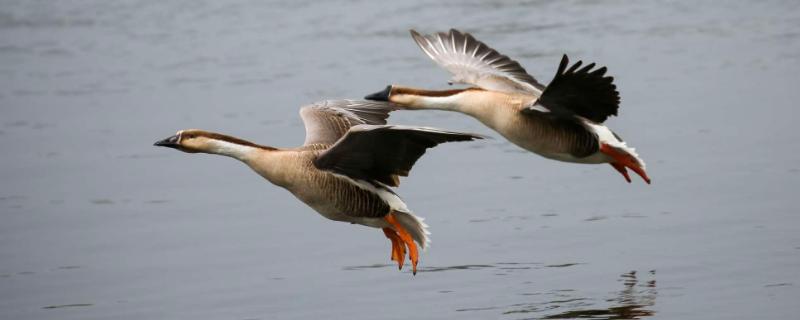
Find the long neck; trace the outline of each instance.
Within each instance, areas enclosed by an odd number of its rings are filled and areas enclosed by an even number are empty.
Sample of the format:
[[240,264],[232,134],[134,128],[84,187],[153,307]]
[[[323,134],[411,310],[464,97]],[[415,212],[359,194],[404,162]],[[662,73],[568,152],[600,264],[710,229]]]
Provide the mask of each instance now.
[[393,89],[392,95],[390,101],[404,106],[409,109],[429,109],[453,111],[461,111],[464,104],[464,93],[473,89],[443,90],[439,91],[433,90],[428,90],[402,87],[402,88]]
[[537,98],[532,95],[485,90],[478,88],[472,88],[457,90],[435,91],[401,87],[397,90],[393,89],[390,101],[410,109],[430,109],[454,111],[469,115],[492,127],[500,114],[516,112]]
[[208,143],[208,148],[204,151],[211,154],[216,154],[231,157],[239,160],[245,162],[251,155],[259,150],[258,148],[250,146],[238,144],[226,141],[218,140],[210,140]]
[[287,173],[292,171],[286,167],[291,167],[291,161],[287,161],[286,152],[279,152],[276,148],[258,145],[244,140],[234,139],[233,141],[220,139],[210,140],[207,144],[208,148],[202,152],[227,156],[243,162],[254,171],[274,184],[285,187],[287,183],[288,179]]
[[275,148],[263,146],[244,140],[238,138],[217,134],[211,134],[202,149],[202,152],[221,155],[231,157],[247,163],[261,152],[275,150]]

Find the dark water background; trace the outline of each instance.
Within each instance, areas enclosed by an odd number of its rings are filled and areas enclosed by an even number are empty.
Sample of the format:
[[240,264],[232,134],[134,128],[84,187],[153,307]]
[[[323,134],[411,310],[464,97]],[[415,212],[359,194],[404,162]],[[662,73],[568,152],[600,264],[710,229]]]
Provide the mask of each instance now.
[[[0,319],[581,319],[794,319],[800,312],[800,137],[796,128],[800,95],[800,2],[794,1],[394,1],[5,1],[0,1]],[[194,156],[152,147],[151,142],[185,128],[204,128],[276,146],[299,146],[304,133],[297,111],[301,105],[325,98],[358,98],[392,83],[444,89],[448,75],[425,57],[408,36],[409,27],[428,32],[460,27],[520,62],[543,83],[549,81],[562,54],[607,65],[623,96],[620,116],[608,123],[645,157],[654,185],[628,184],[610,167],[558,163],[529,154],[501,139],[441,146],[426,154],[398,192],[431,226],[433,245],[421,258],[422,272],[414,277],[389,265],[389,244],[379,230],[328,221],[289,195],[230,159],[203,155]],[[496,135],[471,118],[445,112],[397,112],[390,122],[433,126]]]

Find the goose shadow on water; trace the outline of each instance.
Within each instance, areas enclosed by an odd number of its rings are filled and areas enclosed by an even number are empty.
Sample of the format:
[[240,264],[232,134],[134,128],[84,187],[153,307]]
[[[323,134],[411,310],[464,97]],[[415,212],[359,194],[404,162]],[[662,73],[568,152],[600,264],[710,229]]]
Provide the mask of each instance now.
[[503,313],[507,315],[529,313],[541,313],[547,315],[527,319],[640,319],[655,315],[655,311],[651,309],[655,304],[657,293],[655,275],[655,270],[650,270],[648,274],[648,280],[640,280],[635,270],[622,274],[618,281],[622,282],[623,288],[612,297],[605,300],[611,306],[600,308],[594,308],[595,304],[591,298],[580,297],[575,295],[573,290],[563,290],[549,293],[557,298],[547,302],[526,303],[513,305],[514,309]]
[[[656,315],[654,308],[657,296],[656,281],[656,270],[651,270],[643,274],[632,271],[621,274],[617,280],[623,286],[621,290],[613,292],[611,297],[603,299],[589,297],[577,290],[568,289],[552,290],[543,292],[525,293],[520,295],[530,298],[538,297],[543,299],[536,301],[516,303],[504,306],[482,306],[457,309],[456,312],[485,312],[489,310],[502,310],[504,316],[515,317],[524,316],[518,319],[594,319],[598,320],[625,319],[641,319]],[[460,265],[441,267],[421,267],[420,272],[476,271],[480,270],[498,272],[496,275],[503,275],[509,273],[527,272],[551,268],[566,268],[575,266],[584,265],[584,263],[567,263],[557,264],[505,262],[491,264],[482,264]],[[373,264],[375,265],[351,266],[342,269],[352,271],[381,268],[393,268],[397,266],[389,264]],[[530,314],[535,316],[529,317],[523,317]]]

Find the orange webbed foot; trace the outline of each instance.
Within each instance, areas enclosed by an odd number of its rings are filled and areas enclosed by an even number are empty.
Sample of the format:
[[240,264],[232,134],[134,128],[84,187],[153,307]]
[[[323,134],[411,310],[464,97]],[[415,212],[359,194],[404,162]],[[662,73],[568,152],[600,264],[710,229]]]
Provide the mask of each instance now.
[[622,165],[618,163],[610,163],[611,166],[624,176],[624,177],[628,183],[631,183],[632,181],[625,167],[625,166]]
[[392,250],[391,256],[391,260],[396,261],[398,265],[399,270],[401,270],[404,263],[405,255],[405,247],[397,233],[393,229],[389,228],[383,228],[382,230],[387,238],[391,240]]
[[641,177],[649,185],[651,181],[644,169],[643,166],[637,158],[621,149],[607,144],[602,144],[599,151],[609,156],[614,160],[610,164],[625,177],[628,182],[632,182],[625,169],[629,168]]
[[408,249],[409,256],[412,266],[412,272],[415,276],[417,272],[417,268],[419,257],[417,247],[411,236],[398,222],[392,213],[389,213],[384,219],[391,225],[393,230],[400,239],[405,245]]

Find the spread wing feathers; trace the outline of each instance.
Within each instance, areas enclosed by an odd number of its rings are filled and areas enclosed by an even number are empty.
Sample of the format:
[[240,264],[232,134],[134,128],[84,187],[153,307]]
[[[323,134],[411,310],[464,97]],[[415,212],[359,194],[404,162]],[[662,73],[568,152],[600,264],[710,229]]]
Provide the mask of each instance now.
[[537,95],[538,96],[545,87],[530,75],[526,71],[519,63],[500,53],[477,40],[471,34],[452,29],[446,33],[442,32],[424,36],[413,30],[410,30],[412,36],[423,52],[438,64],[453,74],[452,83],[470,84],[478,86],[484,89],[508,92],[520,92]]
[[432,128],[389,125],[358,125],[351,128],[344,137],[317,158],[313,163],[317,168],[330,171],[347,176],[353,179],[380,183],[390,186],[399,186],[398,176],[407,176],[415,162],[425,153],[426,149],[442,143],[456,141],[469,141],[483,137],[471,134],[447,131]]
[[306,129],[306,137],[304,145],[319,144],[331,145],[341,138],[352,126],[363,124],[377,125],[386,124],[389,112],[398,109],[394,105],[387,102],[377,101],[343,100],[328,100],[317,102],[300,108],[300,114]]
[[610,115],[617,115],[620,101],[619,93],[613,83],[613,77],[605,76],[607,69],[603,67],[593,70],[596,64],[592,63],[581,68],[582,61],[577,62],[567,69],[569,62],[568,57],[564,55],[554,78],[546,88],[537,102],[523,111],[530,112],[542,107],[551,111],[557,116],[561,114],[577,115],[598,123],[603,123]]

